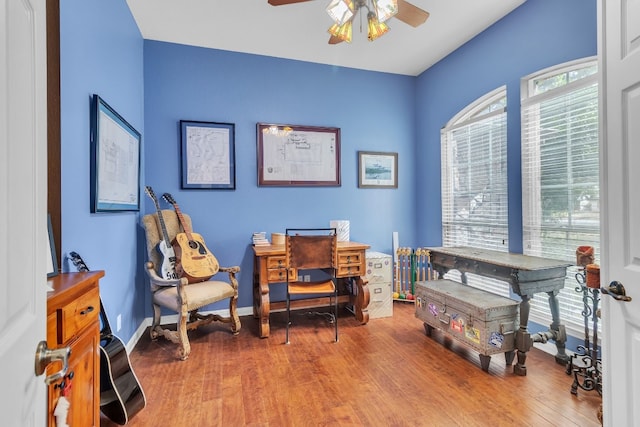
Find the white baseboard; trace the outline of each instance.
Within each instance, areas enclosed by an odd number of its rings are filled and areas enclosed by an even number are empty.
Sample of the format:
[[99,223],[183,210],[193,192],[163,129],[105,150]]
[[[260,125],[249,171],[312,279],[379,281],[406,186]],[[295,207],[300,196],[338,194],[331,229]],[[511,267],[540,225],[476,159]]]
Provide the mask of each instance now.
[[[144,319],[126,345],[127,354],[130,354],[148,327],[152,325],[153,317],[149,317]],[[178,314],[161,316],[161,324],[166,324],[177,323]],[[240,316],[253,315],[253,306],[249,307],[244,307],[238,308],[238,315]],[[201,314],[217,314],[223,316],[229,316],[229,309],[224,310],[206,311]]]
[[[534,342],[533,345],[535,348],[555,356],[558,352],[558,350],[555,344],[555,342],[551,341],[549,341],[545,343],[538,342]],[[569,357],[573,356],[574,352],[568,349],[567,348],[566,353]]]

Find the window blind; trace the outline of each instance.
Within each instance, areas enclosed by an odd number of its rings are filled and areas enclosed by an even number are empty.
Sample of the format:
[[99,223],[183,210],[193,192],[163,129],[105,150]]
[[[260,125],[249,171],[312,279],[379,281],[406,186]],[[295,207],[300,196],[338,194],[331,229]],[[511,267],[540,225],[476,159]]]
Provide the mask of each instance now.
[[[458,114],[441,130],[442,228],[443,246],[468,246],[480,248],[507,251],[508,223],[506,133],[506,87],[501,87],[470,104]],[[467,277],[469,285],[481,288],[502,295],[509,296],[509,285],[504,282],[469,274]],[[459,272],[453,271],[444,276],[460,282]]]
[[[599,219],[599,171],[597,63],[591,60],[571,63],[524,78],[522,82],[522,106],[521,110],[522,148],[523,249],[525,254],[563,260],[575,264],[575,252],[577,247],[583,245],[594,246],[598,263],[600,226]],[[584,326],[582,293],[576,292],[577,283],[575,279],[578,267],[570,267],[567,272],[565,287],[558,296],[561,317],[566,325],[578,331]],[[547,296],[539,293],[531,302],[531,318],[540,322],[551,321]]]

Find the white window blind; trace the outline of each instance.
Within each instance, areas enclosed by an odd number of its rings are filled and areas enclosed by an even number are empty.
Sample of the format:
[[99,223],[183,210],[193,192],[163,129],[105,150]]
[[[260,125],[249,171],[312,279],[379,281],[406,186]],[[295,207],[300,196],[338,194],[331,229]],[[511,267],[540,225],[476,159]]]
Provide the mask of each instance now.
[[[441,162],[443,246],[468,246],[480,248],[508,251],[507,157],[506,152],[507,143],[506,122],[506,87],[501,87],[477,100],[458,113],[441,131]],[[475,275],[467,274],[468,284],[502,295],[509,296],[509,287],[507,283]],[[459,272],[453,271],[444,276],[460,282]]]
[[[599,172],[597,63],[594,57],[561,65],[524,78],[521,83],[522,97],[521,119],[522,139],[523,248],[525,254],[565,260],[575,265],[575,253],[578,246],[589,245],[595,247],[596,263],[599,258]],[[568,328],[579,331],[584,327],[582,294],[575,291],[577,284],[575,277],[578,267],[569,267],[565,287],[558,296],[561,318]],[[551,321],[547,295],[538,293],[531,303],[531,319],[542,323]]]

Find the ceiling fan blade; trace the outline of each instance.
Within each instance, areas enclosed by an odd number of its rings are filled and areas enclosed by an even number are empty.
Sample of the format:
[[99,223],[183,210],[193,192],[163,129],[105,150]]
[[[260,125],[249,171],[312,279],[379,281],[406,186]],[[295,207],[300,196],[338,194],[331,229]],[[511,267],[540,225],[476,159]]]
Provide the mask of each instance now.
[[301,2],[312,1],[310,0],[268,0],[268,3],[273,6],[277,6],[291,4]]
[[332,35],[329,40],[328,43],[334,45],[334,44],[338,44],[344,41],[340,38]]
[[422,9],[404,0],[397,0],[398,6],[398,12],[394,17],[414,27],[416,27],[424,23],[429,16],[429,13]]

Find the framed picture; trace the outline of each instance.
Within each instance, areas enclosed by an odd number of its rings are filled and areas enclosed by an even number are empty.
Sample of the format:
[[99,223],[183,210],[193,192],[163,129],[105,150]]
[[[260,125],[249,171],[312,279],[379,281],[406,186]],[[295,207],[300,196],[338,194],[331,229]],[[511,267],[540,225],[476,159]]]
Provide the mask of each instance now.
[[340,129],[332,127],[319,127],[257,123],[257,136],[258,186],[341,186],[340,158]]
[[126,211],[139,211],[140,196],[139,192],[140,174],[140,150],[141,134],[134,128],[99,96],[94,94],[92,99],[91,116],[91,212]]
[[398,188],[398,153],[393,153],[379,152],[359,151],[358,154],[359,173],[358,178],[358,188]]
[[181,140],[181,188],[186,189],[235,189],[235,125],[230,123],[223,123],[180,120]]
[[48,235],[49,243],[47,246],[47,276],[48,278],[56,276],[58,273],[58,267],[56,251],[50,215],[47,215],[48,231]]

